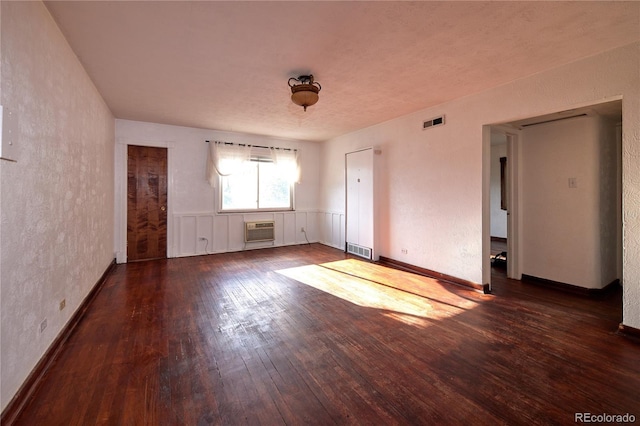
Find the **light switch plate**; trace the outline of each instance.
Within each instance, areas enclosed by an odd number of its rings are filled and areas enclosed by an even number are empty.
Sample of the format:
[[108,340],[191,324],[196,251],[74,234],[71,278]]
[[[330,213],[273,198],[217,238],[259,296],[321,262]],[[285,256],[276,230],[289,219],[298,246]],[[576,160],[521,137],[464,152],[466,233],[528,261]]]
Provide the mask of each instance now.
[[17,147],[15,139],[16,134],[15,130],[16,122],[15,114],[10,109],[0,105],[0,158],[6,160],[15,161],[17,157]]

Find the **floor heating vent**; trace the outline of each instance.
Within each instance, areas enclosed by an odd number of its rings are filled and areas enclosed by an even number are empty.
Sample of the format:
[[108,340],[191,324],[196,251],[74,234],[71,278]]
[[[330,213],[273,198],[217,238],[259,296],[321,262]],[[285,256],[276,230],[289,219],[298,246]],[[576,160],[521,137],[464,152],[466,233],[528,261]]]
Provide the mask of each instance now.
[[347,243],[347,252],[356,255],[363,257],[367,259],[371,259],[371,249],[366,247],[361,246],[351,243]]
[[261,221],[257,222],[245,222],[245,242],[250,242],[275,241],[275,232],[274,221]]

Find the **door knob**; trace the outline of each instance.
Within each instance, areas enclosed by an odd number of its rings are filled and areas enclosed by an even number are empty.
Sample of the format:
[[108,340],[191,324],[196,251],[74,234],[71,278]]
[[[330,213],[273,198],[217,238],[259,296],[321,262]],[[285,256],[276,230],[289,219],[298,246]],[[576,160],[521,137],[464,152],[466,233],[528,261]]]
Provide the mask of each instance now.
[[160,207],[161,211],[165,212],[164,211],[166,210],[166,206],[162,206]]

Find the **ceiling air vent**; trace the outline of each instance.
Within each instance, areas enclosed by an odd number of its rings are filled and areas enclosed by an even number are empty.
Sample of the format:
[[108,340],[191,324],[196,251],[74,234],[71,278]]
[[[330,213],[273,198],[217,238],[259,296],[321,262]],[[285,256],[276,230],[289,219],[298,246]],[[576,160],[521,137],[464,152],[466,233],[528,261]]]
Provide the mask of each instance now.
[[423,130],[426,129],[446,124],[445,123],[445,116],[443,115],[438,117],[437,117],[427,120],[423,122]]

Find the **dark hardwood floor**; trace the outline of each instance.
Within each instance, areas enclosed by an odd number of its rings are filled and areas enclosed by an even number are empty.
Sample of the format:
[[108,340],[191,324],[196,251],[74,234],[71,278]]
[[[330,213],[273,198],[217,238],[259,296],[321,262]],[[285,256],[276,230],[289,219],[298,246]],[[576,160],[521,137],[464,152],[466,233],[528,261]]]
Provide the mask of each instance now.
[[118,265],[17,422],[21,425],[68,425],[343,424],[389,425],[396,424],[574,424],[574,413],[613,414],[633,413],[640,420],[640,344],[614,333],[621,319],[621,294],[615,291],[597,300],[506,279],[501,270],[495,270],[491,295],[353,259],[338,250],[315,244],[310,245]]

